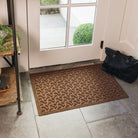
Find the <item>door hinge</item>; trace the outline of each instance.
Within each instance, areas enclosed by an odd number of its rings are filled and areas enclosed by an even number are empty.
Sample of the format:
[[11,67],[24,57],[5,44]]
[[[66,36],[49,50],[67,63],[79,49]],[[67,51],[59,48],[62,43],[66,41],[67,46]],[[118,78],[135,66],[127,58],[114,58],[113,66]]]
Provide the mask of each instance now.
[[103,49],[104,41],[101,41],[100,48]]

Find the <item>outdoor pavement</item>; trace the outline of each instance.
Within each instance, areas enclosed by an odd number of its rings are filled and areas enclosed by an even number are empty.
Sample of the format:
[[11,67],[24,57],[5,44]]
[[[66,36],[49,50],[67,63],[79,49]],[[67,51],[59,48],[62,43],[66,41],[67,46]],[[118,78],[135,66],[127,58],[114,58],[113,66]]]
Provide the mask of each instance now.
[[[61,15],[62,14],[53,14],[49,15],[40,15],[40,47],[41,51],[43,49],[54,48],[65,47],[66,39],[66,28],[67,24]],[[72,45],[73,45],[73,41],[72,40],[75,29],[74,27],[70,27],[69,44]]]

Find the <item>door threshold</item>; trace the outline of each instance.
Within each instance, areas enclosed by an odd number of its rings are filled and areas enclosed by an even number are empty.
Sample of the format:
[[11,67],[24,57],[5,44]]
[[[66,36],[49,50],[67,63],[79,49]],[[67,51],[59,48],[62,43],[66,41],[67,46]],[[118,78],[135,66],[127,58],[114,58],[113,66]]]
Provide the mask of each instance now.
[[103,62],[98,59],[94,59],[94,60],[83,61],[70,63],[65,64],[61,64],[49,66],[47,66],[36,68],[32,68],[29,70],[30,74],[38,73],[52,71],[65,69],[78,67],[92,65],[103,63]]

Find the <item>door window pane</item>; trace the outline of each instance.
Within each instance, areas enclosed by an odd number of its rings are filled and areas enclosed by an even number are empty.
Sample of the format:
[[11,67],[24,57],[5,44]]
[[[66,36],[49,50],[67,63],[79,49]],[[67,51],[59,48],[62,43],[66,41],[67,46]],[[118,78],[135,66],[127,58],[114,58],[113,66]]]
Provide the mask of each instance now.
[[53,5],[66,4],[68,3],[68,0],[40,0],[40,4],[41,6],[48,5]]
[[75,4],[76,3],[94,3],[98,0],[71,0],[71,3]]
[[70,46],[75,45],[73,46],[78,45],[92,44],[92,39],[94,27],[95,11],[95,6],[90,6],[86,7],[73,7],[71,8],[70,25],[69,42],[69,44]]
[[41,9],[40,12],[40,48],[41,50],[44,49],[52,48],[65,47],[66,33],[66,29],[67,13],[67,8],[49,8],[45,9]]

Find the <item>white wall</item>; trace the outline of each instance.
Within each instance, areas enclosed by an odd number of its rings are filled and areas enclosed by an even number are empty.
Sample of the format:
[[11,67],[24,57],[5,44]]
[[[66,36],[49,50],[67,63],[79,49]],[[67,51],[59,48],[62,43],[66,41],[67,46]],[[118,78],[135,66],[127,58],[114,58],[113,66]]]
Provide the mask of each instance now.
[[[137,15],[138,11],[138,0],[115,0],[117,1],[111,0],[110,2],[108,20],[107,27],[105,31],[105,39],[104,37],[105,42],[104,46],[107,47],[105,46],[112,48],[116,50],[120,50],[122,53],[133,56],[137,59],[138,59],[138,19]],[[104,50],[101,58],[104,59],[105,55]],[[125,5],[122,7],[120,7],[120,5]],[[112,28],[114,29],[109,29]]]
[[[16,29],[20,35],[21,37],[21,43],[22,51],[20,57],[19,55],[19,60],[20,70],[21,72],[28,71],[28,47],[27,30],[27,19],[26,14],[27,16],[26,11],[26,0],[14,0],[15,2],[15,11],[16,25]],[[7,6],[6,0],[0,0],[0,24],[8,24],[7,9],[6,10]],[[9,65],[1,58],[0,59],[0,67],[5,67]]]
[[122,51],[125,51],[123,52],[129,55],[133,55],[136,58],[138,59],[138,15],[137,17],[138,9],[138,0],[128,0],[126,4],[126,9],[124,18],[122,26],[121,35],[120,33],[120,38],[118,46],[121,47]]

